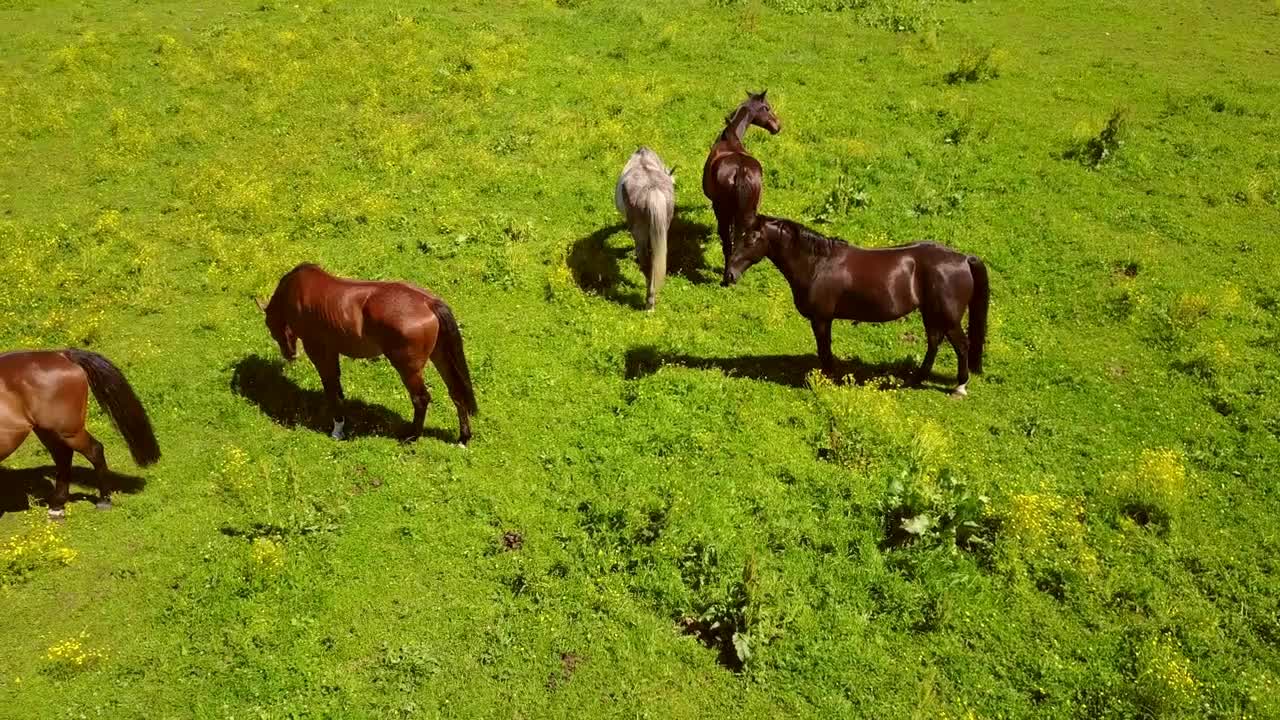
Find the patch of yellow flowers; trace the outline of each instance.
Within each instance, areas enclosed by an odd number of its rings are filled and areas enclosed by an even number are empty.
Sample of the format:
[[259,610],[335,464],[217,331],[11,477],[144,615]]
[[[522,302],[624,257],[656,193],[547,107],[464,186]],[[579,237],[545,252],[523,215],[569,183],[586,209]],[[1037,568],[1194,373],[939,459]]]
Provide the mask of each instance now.
[[1138,681],[1148,693],[1149,701],[1162,706],[1173,708],[1187,707],[1198,698],[1199,686],[1191,671],[1190,663],[1173,643],[1159,638],[1153,638],[1138,649],[1139,670]]
[[280,571],[284,565],[285,555],[284,548],[277,542],[265,536],[254,539],[251,549],[251,556],[255,570],[261,573],[272,574]]
[[23,529],[13,536],[0,543],[0,586],[16,583],[28,574],[42,567],[69,565],[77,555],[76,551],[65,545],[58,525],[47,520],[40,512],[27,512],[23,520]]
[[1025,493],[1014,495],[1011,500],[1004,532],[1028,549],[1042,549],[1054,544],[1082,542],[1084,537],[1083,526],[1079,520],[1083,515],[1083,507],[1079,502],[1049,493]]
[[104,657],[101,651],[86,647],[85,642],[88,637],[86,632],[82,631],[78,636],[56,643],[48,648],[45,655],[45,660],[56,665],[76,669],[81,669]]

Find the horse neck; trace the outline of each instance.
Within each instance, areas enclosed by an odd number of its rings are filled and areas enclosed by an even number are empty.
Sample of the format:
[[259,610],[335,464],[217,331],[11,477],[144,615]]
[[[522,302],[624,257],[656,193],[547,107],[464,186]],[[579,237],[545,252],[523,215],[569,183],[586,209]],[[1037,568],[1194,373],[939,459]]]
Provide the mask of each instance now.
[[742,141],[746,131],[750,125],[752,116],[750,108],[744,105],[738,108],[730,119],[725,129],[722,133],[721,138],[734,141],[737,145],[742,145]]
[[800,243],[794,241],[792,237],[793,230],[789,229],[770,227],[769,231],[773,234],[769,248],[768,256],[794,289],[796,286],[807,287],[812,280],[814,268],[818,258]]

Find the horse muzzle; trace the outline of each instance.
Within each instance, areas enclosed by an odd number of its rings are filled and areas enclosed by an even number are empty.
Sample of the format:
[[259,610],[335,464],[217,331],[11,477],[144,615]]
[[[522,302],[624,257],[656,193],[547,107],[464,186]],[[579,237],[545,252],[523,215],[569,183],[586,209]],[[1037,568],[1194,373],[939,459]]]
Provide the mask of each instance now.
[[721,283],[721,287],[728,287],[736,284],[742,275],[741,271],[737,271],[730,269],[726,271]]

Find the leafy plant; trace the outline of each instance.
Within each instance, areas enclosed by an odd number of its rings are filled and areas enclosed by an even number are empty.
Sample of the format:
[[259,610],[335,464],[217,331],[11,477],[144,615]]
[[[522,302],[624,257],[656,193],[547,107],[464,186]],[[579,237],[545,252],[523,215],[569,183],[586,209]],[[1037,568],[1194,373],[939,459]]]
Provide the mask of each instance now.
[[990,546],[989,507],[990,501],[987,496],[975,493],[949,468],[940,469],[936,478],[925,477],[913,463],[890,481],[887,495],[881,504],[885,520],[886,543],[891,547],[917,543],[954,549],[974,549]]

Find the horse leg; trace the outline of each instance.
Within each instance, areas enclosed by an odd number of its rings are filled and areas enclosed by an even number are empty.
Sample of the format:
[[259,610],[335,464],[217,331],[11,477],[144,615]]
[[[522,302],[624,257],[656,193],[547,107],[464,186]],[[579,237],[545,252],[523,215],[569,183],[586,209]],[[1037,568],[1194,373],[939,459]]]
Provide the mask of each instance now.
[[57,433],[45,430],[37,429],[36,434],[49,452],[55,462],[55,490],[48,500],[48,515],[51,520],[65,520],[65,505],[69,498],[70,477],[74,452],[61,438]]
[[958,367],[957,378],[957,386],[952,392],[953,397],[963,397],[967,395],[966,385],[969,378],[968,361],[968,341],[958,322],[952,328],[947,331],[947,336],[956,354]]
[[327,350],[307,348],[307,352],[320,377],[325,392],[328,405],[333,419],[333,429],[330,437],[338,441],[343,439],[346,420],[343,410],[343,402],[345,398],[340,379],[340,358],[338,354]]
[[920,367],[916,375],[912,381],[912,385],[920,385],[929,378],[941,342],[945,333],[938,329],[926,326],[927,347],[926,354]]
[[426,418],[432,398],[429,387],[425,383],[422,372],[426,362],[406,360],[402,362],[393,362],[400,374],[403,383],[410,397],[414,410],[413,422],[410,433],[404,440],[413,441],[419,438],[423,432]]
[[724,260],[722,285],[728,286],[729,282],[729,267],[733,249],[733,243],[731,214],[726,210],[718,206],[713,206],[717,220],[717,231],[721,242]]
[[93,466],[98,480],[99,496],[96,506],[99,510],[106,510],[111,508],[109,476],[103,445],[86,430],[82,428],[79,432],[71,435],[62,435],[61,439],[66,446],[84,456]]
[[810,319],[817,346],[817,352],[823,372],[830,378],[835,379],[835,369],[831,346],[831,339],[832,319]]

